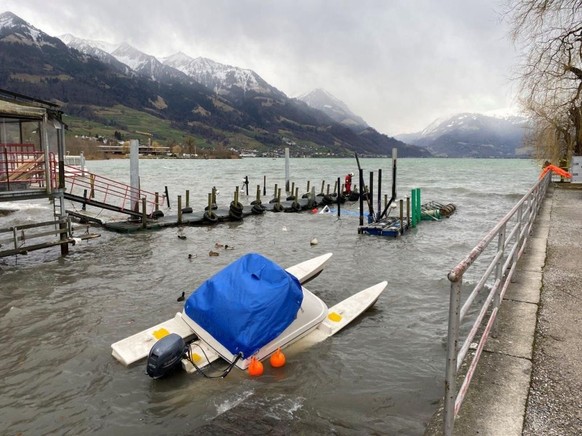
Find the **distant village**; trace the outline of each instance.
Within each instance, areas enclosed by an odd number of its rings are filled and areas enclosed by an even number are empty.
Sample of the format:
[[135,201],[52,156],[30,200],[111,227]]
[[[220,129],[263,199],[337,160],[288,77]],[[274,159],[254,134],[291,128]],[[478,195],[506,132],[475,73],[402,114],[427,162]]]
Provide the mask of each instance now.
[[[147,140],[140,140],[139,151],[142,158],[196,159],[228,159],[251,158],[285,158],[285,148],[289,148],[291,157],[309,158],[328,157],[344,157],[331,152],[315,152],[308,147],[304,147],[287,138],[282,139],[286,147],[268,151],[260,151],[256,149],[237,148],[233,147],[201,148],[187,144],[176,144],[172,146],[162,145],[152,140],[151,135],[144,132],[136,132],[138,136],[149,136]],[[69,154],[77,155],[82,152],[87,159],[116,159],[129,157],[131,141],[117,138],[108,138],[101,135],[90,136],[84,135],[71,135],[67,140],[67,150]]]

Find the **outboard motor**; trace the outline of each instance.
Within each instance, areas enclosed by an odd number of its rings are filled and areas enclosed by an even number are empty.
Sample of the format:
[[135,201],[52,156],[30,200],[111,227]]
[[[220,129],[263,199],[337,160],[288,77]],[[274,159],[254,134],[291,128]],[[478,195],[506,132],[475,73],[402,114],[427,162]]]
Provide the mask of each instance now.
[[146,370],[148,375],[154,379],[161,378],[168,375],[180,367],[182,358],[185,354],[186,350],[186,346],[182,337],[175,333],[171,333],[156,342],[150,351],[148,357]]

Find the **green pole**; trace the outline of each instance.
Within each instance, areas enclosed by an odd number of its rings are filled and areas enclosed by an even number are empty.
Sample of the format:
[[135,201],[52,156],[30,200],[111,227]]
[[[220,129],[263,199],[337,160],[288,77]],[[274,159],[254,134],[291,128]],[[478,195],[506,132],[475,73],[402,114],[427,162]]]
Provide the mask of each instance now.
[[415,212],[416,204],[416,190],[412,188],[411,192],[412,212],[411,216],[412,216],[411,225],[414,229],[416,226],[416,210]]

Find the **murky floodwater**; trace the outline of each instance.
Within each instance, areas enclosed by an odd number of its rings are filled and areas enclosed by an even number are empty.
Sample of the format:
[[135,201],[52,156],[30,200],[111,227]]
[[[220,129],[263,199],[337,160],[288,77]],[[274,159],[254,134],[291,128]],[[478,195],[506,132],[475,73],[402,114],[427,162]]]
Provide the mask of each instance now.
[[[398,194],[403,195],[420,186],[423,200],[457,204],[456,215],[436,223],[425,221],[398,240],[357,234],[357,204],[344,206],[342,219],[328,215],[276,213],[247,217],[244,222],[185,228],[186,240],[178,240],[176,228],[125,235],[93,229],[103,236],[71,248],[71,255],[60,259],[58,248],[0,260],[0,380],[0,421],[5,434],[286,434],[421,434],[443,392],[449,285],[446,274],[535,183],[540,170],[532,160],[399,159],[398,164]],[[373,309],[348,328],[320,345],[287,358],[287,366],[276,371],[267,365],[264,376],[254,379],[235,369],[226,379],[210,380],[197,375],[180,374],[167,380],[153,381],[145,373],[145,363],[126,369],[111,356],[110,344],[171,317],[182,308],[176,300],[183,290],[188,294],[204,280],[241,255],[250,251],[260,252],[285,267],[327,252],[335,253],[325,271],[307,287],[331,305],[372,284],[387,279],[388,287]],[[266,175],[268,196],[272,196],[274,184],[284,185],[284,159],[248,159],[236,161],[190,160],[140,160],[141,188],[162,193],[167,185],[172,199],[188,190],[195,211],[204,208],[212,185],[219,189],[218,205],[229,205],[235,188],[247,174],[251,185],[249,203]],[[291,159],[291,178],[304,193],[308,179],[319,191],[322,180],[331,183],[357,167],[352,159]],[[1,228],[52,216],[52,206],[45,200],[13,204],[21,210],[0,219]],[[90,171],[121,181],[129,181],[129,160],[88,162]],[[390,194],[391,160],[361,159],[366,175],[383,167],[383,192]],[[207,256],[217,242],[235,247],[215,257]],[[315,236],[320,244],[309,245]]]

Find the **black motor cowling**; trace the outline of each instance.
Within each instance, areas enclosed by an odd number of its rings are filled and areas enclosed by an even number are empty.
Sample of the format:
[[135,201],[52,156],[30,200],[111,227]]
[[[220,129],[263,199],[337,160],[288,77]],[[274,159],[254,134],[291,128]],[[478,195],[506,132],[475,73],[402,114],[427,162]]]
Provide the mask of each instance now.
[[186,351],[186,346],[182,337],[176,333],[171,333],[156,342],[148,355],[146,371],[149,376],[155,379],[167,376],[181,366],[181,360]]

